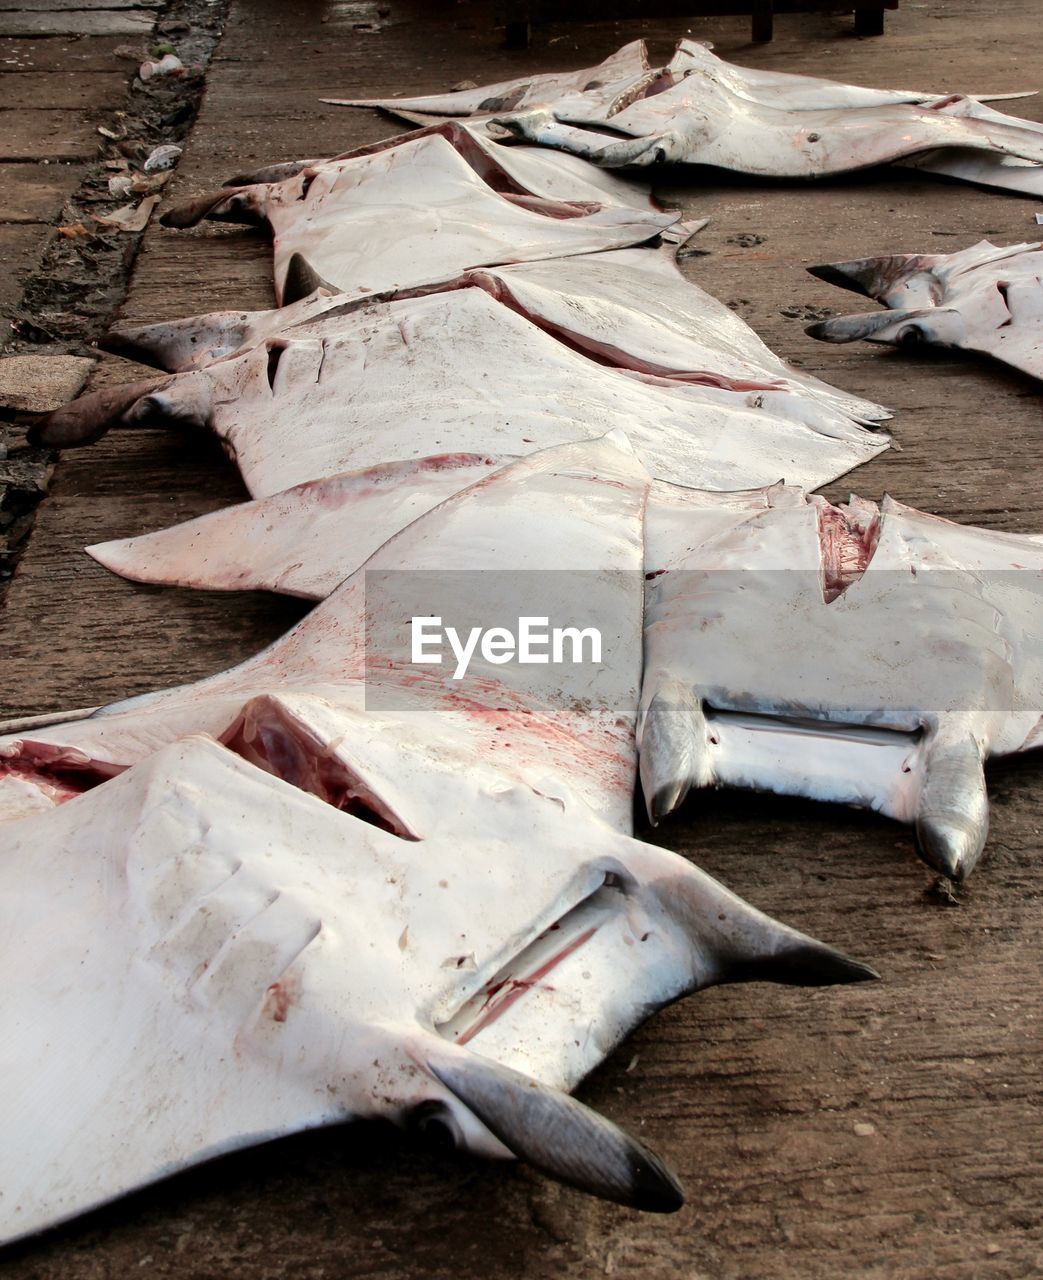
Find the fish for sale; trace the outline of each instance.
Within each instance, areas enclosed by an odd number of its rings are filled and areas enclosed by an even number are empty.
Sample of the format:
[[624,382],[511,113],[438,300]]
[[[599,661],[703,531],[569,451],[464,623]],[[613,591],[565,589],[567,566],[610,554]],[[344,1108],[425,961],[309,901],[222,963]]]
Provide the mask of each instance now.
[[[1036,194],[1043,171],[1043,136],[1038,125],[981,106],[977,98],[916,92],[867,89],[822,79],[737,67],[716,57],[706,46],[682,39],[668,65],[654,69],[629,57],[614,80],[595,75],[581,88],[582,72],[572,84],[492,86],[454,102],[455,95],[383,100],[327,100],[355,106],[378,106],[422,121],[425,111],[435,116],[470,116],[505,128],[524,140],[562,149],[606,167],[685,162],[712,165],[758,176],[812,178],[928,155],[918,168]],[[1019,189],[1022,166],[1004,163],[1009,156],[1029,164]],[[952,165],[945,157],[955,148]]]
[[902,254],[810,267],[812,275],[883,302],[889,311],[832,318],[808,327],[807,333],[826,342],[842,343],[862,338],[874,342],[908,346],[923,344],[961,349],[990,355],[1037,378],[1043,379],[1043,244],[1036,242],[1003,247],[984,242],[947,255]]
[[659,209],[648,184],[601,169],[566,153],[522,145],[500,146],[487,126],[449,119],[426,125],[421,129],[351,149],[336,156],[294,160],[271,164],[226,180],[224,187],[253,186],[280,182],[297,176],[304,169],[372,156],[427,137],[436,136],[445,139],[493,190],[563,201],[592,201],[638,209]]
[[642,785],[653,821],[673,811],[691,788],[731,784],[863,806],[916,825],[922,855],[931,866],[955,880],[968,876],[982,852],[989,822],[983,759],[1043,745],[1043,539],[960,526],[886,499],[880,506],[855,498],[839,508],[788,489],[711,503],[703,514],[659,488],[648,504],[646,563],[653,565],[646,591],[645,660],[639,740]]
[[[644,41],[631,42],[600,65],[570,74],[540,75],[456,93],[385,99],[321,99],[328,104],[377,108],[412,119],[416,116],[481,119],[525,107],[557,104],[582,95],[599,95],[614,113],[634,101],[661,93],[681,78],[696,76],[724,85],[733,95],[753,102],[791,110],[837,109],[886,105],[921,104],[943,96],[933,91],[884,90],[847,84],[817,77],[744,67],[727,62],[712,52],[713,43],[680,39],[671,62],[664,67],[652,67]],[[991,100],[1032,96],[1022,93],[991,95]]]
[[[564,1182],[635,1207],[668,1212],[682,1203],[675,1179],[647,1149],[564,1095],[632,1029],[663,1004],[715,982],[760,979],[810,985],[865,980],[873,971],[760,914],[679,857],[629,838],[641,640],[642,522],[647,476],[622,439],[561,447],[502,469],[407,528],[284,639],[239,668],[193,685],[115,705],[89,718],[8,736],[0,746],[6,798],[33,787],[57,807],[0,826],[0,970],[6,1039],[0,1239],[14,1240],[221,1151],[359,1115],[447,1131],[454,1144],[483,1155],[516,1156]],[[506,666],[483,652],[467,682],[455,687],[403,658],[400,629],[418,600],[416,577],[433,581],[443,608],[505,618],[524,595],[507,582],[518,571],[543,583],[540,608],[602,629],[607,659],[565,672]]]
[[[69,799],[191,731],[251,742],[251,758],[277,772],[289,770],[315,791],[355,800],[353,737],[341,721],[362,711],[439,736],[547,795],[563,784],[616,829],[630,830],[636,759],[633,737],[641,672],[642,530],[648,475],[623,438],[616,437],[546,450],[494,472],[403,530],[288,634],[252,659],[202,682],[117,703],[93,715],[0,738],[0,807],[5,815]],[[603,650],[596,662],[504,665],[496,657],[477,652],[464,680],[452,679],[452,665],[417,665],[410,642],[410,619],[419,616],[511,627],[523,616],[545,616],[555,624],[597,629]],[[443,801],[414,785],[408,804],[413,834],[421,834]],[[386,787],[399,794],[392,754]],[[308,695],[306,713],[286,701]],[[373,808],[372,785],[362,791]]]
[[[504,458],[622,428],[655,477],[702,487],[733,489],[785,479],[814,488],[886,449],[889,440],[852,419],[852,400],[807,382],[812,394],[793,394],[800,375],[775,369],[763,377],[742,375],[742,357],[731,356],[736,378],[698,368],[682,378],[670,373],[670,355],[658,361],[665,374],[642,372],[641,359],[622,351],[596,349],[597,302],[566,333],[589,345],[590,357],[558,340],[511,306],[510,297],[540,293],[512,277],[504,303],[482,288],[461,288],[328,313],[308,326],[308,335],[271,337],[245,354],[192,372],[93,393],[48,416],[33,432],[37,442],[60,447],[94,440],[112,425],[142,422],[211,426],[235,459],[252,496],[266,496],[312,480],[449,453]],[[655,360],[654,331],[637,325],[633,349]],[[680,337],[674,344],[681,364],[699,359],[699,341]],[[535,305],[547,308],[550,323],[563,301],[544,289]],[[628,324],[627,311],[604,306],[608,328]],[[884,412],[867,405],[866,416]]]
[[0,1009],[4,1020],[0,1244],[31,1234],[195,1163],[278,1136],[358,1117],[384,1117],[482,1156],[514,1157],[585,1191],[647,1211],[671,1212],[684,1200],[674,1176],[646,1147],[565,1093],[656,1008],[712,983],[758,979],[815,985],[871,979],[873,971],[759,913],[678,856],[615,833],[573,805],[510,782],[476,758],[466,772],[442,770],[443,814],[423,840],[404,839],[278,779],[208,738],[190,737],[172,743],[70,804],[0,830]]
[[[682,275],[676,261],[677,245],[670,243],[658,249],[636,248],[471,271],[422,293],[478,287],[551,334],[607,365],[682,382],[732,389],[786,391],[794,396],[787,418],[799,417],[801,396],[834,409],[838,426],[879,423],[891,416],[885,408],[846,393],[782,361],[735,312]],[[321,289],[289,306],[254,312],[219,312],[199,317],[121,329],[105,336],[102,348],[172,372],[201,368],[233,355],[242,355],[269,338],[322,337],[324,321],[359,311],[373,301],[351,299]]]
[[[1040,609],[1043,539],[956,526],[885,500],[882,511],[861,499],[839,509],[784,484],[745,493],[701,493],[656,481],[651,488],[646,522],[647,632],[641,769],[651,814],[656,820],[678,805],[692,785],[743,785],[869,807],[916,824],[930,865],[958,878],[969,874],[985,842],[988,815],[980,762],[987,755],[1026,750],[1042,743],[1043,689],[1036,618]],[[267,589],[321,599],[335,588],[376,510],[375,538],[390,530],[405,498],[418,501],[418,486],[405,477],[383,476],[391,489],[358,499],[366,478],[346,476],[231,508],[169,530],[89,549],[100,562],[129,577],[211,589]],[[975,812],[966,832],[939,783],[927,790],[928,774],[944,775],[954,741],[965,773],[951,781]],[[839,606],[834,602],[868,567],[877,575]],[[760,606],[773,611],[791,621],[764,628]],[[716,645],[728,660],[722,675]]]
[[678,221],[678,214],[605,202],[599,189],[595,199],[565,200],[542,192],[561,189],[562,170],[526,152],[512,158],[507,148],[481,150],[481,173],[441,131],[432,129],[347,160],[312,166],[286,181],[218,190],[163,215],[166,226],[189,227],[205,219],[267,225],[272,229],[276,298],[291,303],[324,283],[355,297],[441,281],[472,267],[561,256],[617,248],[650,240]]

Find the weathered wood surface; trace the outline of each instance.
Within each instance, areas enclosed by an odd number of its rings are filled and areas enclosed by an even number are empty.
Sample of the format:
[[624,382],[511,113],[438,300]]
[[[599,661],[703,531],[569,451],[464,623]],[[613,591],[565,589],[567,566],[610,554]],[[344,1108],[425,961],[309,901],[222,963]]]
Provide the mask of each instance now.
[[138,8],[130,9],[121,6],[111,10],[86,8],[54,10],[0,11],[0,34],[13,36],[92,35],[127,35],[147,38],[151,33],[156,16],[151,10]]
[[[649,1219],[585,1199],[521,1171],[429,1157],[380,1132],[314,1134],[196,1171],[9,1253],[6,1274],[19,1279],[140,1274],[186,1277],[592,1277],[1022,1277],[1043,1272],[1043,1155],[1041,1151],[1041,760],[1024,758],[990,770],[994,820],[988,855],[956,908],[936,904],[906,828],[848,810],[732,794],[701,796],[652,837],[686,853],[762,907],[877,964],[885,980],[876,986],[812,994],[756,986],[713,991],[660,1014],[585,1084],[581,1096],[650,1140],[686,1182],[690,1205],[674,1220]],[[1032,238],[1036,201],[896,174],[806,188],[673,173],[661,193],[714,220],[686,271],[749,318],[776,349],[836,383],[892,405],[901,448],[860,469],[850,486],[1000,529],[1043,530],[1043,417],[1038,386],[986,362],[814,344],[784,308],[847,308],[854,299],[804,274],[803,265],[885,251],[957,247],[987,234],[1005,242]],[[302,611],[294,602],[143,588],[111,578],[77,550],[86,542],[150,529],[223,504],[243,490],[211,441],[145,430],[115,434],[88,451],[65,455],[3,616],[5,715],[92,703],[206,675],[261,647]],[[482,8],[394,4],[387,19],[371,4],[297,6],[259,0],[235,5],[197,128],[170,196],[184,199],[249,163],[341,149],[392,132],[387,120],[320,105],[318,96],[422,91],[595,60],[636,35],[649,35],[658,54],[690,24],[637,22],[548,27],[528,52],[506,53]],[[845,19],[779,18],[774,45],[751,48],[742,20],[692,21],[691,31],[742,62],[882,85],[987,91],[1038,87],[1043,39],[1035,0],[954,0],[902,8],[884,40],[851,40]],[[234,228],[175,233],[151,228],[124,314],[139,321],[270,301],[265,239]],[[137,371],[107,359],[95,381],[131,378]],[[1038,98],[1013,107],[1040,120]],[[765,237],[745,248],[736,236]]]

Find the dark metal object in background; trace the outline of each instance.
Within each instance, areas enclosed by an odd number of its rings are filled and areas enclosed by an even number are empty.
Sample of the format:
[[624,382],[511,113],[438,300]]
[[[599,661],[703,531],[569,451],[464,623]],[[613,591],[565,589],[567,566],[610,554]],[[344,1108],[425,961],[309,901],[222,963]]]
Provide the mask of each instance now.
[[900,0],[858,0],[845,5],[842,0],[689,0],[683,3],[666,0],[653,6],[651,12],[640,2],[609,4],[607,13],[602,3],[595,15],[588,0],[574,0],[564,5],[550,5],[544,0],[505,0],[501,14],[506,30],[506,42],[509,47],[523,48],[528,46],[532,24],[540,22],[615,18],[725,15],[752,14],[751,41],[766,42],[773,38],[774,17],[776,13],[819,12],[854,12],[855,33],[860,36],[875,36],[884,34],[884,10],[897,10]]

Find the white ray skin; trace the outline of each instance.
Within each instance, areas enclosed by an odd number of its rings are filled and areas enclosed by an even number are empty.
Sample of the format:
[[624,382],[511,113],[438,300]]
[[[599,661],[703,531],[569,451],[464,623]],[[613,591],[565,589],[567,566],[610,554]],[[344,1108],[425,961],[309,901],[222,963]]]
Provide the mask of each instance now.
[[[973,149],[964,150],[952,148],[936,152],[932,151],[900,162],[905,167],[916,168],[954,178],[1030,196],[1043,196],[1043,165],[1009,155],[1001,156]],[[998,113],[973,97],[957,97],[933,103],[933,109],[948,115],[1000,123],[1006,128],[1017,127],[1039,136],[1043,135],[1043,125],[1031,120],[1011,117]]]
[[[454,104],[454,95],[368,101],[328,100],[349,105],[402,109],[416,121],[426,112],[439,116],[475,114],[477,124],[490,119],[527,140],[561,148],[606,167],[678,162],[708,164],[762,176],[817,177],[931,153],[922,168],[1017,190],[1018,170],[1001,162],[1007,154],[1038,164],[1043,160],[1043,143],[1034,124],[982,107],[976,98],[954,98],[918,91],[869,89],[818,78],[739,67],[719,59],[704,45],[682,39],[670,63],[657,70],[628,65],[613,79],[598,76],[589,88],[582,72],[572,84],[547,83],[543,89],[520,95],[476,89]],[[1031,194],[1037,190],[1038,173],[1033,167],[1022,189]],[[950,148],[958,149],[950,165],[943,154]],[[975,164],[967,159],[975,151],[986,157]]]
[[[481,114],[553,100],[565,93],[584,90],[594,81],[606,84],[627,81],[649,71],[646,45],[642,39],[627,44],[599,64],[577,71],[541,73],[464,91],[390,100],[355,100],[325,99],[321,101],[337,105],[384,107],[392,111],[398,107],[449,117]],[[499,106],[485,105],[490,97],[499,98]]]
[[1043,163],[1043,139],[1015,126],[932,112],[929,106],[904,105],[791,112],[758,104],[732,95],[721,85],[682,80],[674,87],[607,117],[583,103],[566,102],[555,110],[536,108],[498,121],[524,140],[559,147],[605,167],[667,163],[691,163],[709,165],[757,176],[788,178],[813,178],[891,163],[925,151],[951,147],[974,149]]
[[[1038,746],[1043,700],[1043,539],[957,526],[885,499],[880,509],[857,499],[838,511],[820,498],[763,509],[709,512],[684,540],[661,518],[659,491],[649,506],[646,563],[658,564],[646,588],[645,670],[639,738],[645,794],[656,817],[672,810],[691,786],[747,786],[866,806],[917,826],[925,857],[938,869],[961,878],[971,872],[987,832],[987,800],[981,766],[983,758]],[[826,545],[844,525],[844,553],[860,563],[843,592],[827,603]],[[691,514],[680,511],[680,529],[691,522]]]
[[847,342],[863,337],[873,342],[904,345],[925,344],[956,348],[989,355],[1043,380],[1043,244],[1037,242],[1000,247],[984,241],[949,255],[894,255],[810,268],[815,275],[883,302],[893,312],[836,317],[808,328],[809,334],[829,342]]
[[886,449],[888,437],[867,431],[824,400],[794,395],[782,385],[736,391],[602,366],[568,348],[478,288],[396,301],[324,320],[321,338],[274,339],[243,356],[156,385],[120,388],[83,398],[51,416],[36,439],[58,447],[96,437],[111,424],[161,420],[211,426],[235,458],[252,497],[266,496],[307,481],[447,451],[513,457],[569,440],[590,439],[616,428],[625,430],[646,466],[658,478],[710,488],[734,489],[785,479],[814,488]]
[[[649,617],[663,607],[670,622],[650,629],[643,689],[645,709],[657,697],[682,727],[657,749],[654,728],[641,762],[655,817],[675,806],[691,785],[743,785],[872,807],[906,822],[919,818],[933,743],[963,737],[976,743],[966,767],[973,774],[981,757],[1037,746],[1043,695],[1039,626],[1043,540],[958,526],[885,501],[883,528],[902,527],[901,554],[888,547],[870,563],[880,590],[863,583],[847,603],[822,603],[823,562],[829,558],[818,538],[818,521],[832,509],[790,485],[738,494],[702,493],[657,482],[652,486],[646,523]],[[186,525],[90,550],[102,563],[131,577],[211,589],[269,589],[322,598],[354,563],[353,549],[373,509],[354,505],[345,479],[330,483],[345,499],[342,506],[316,501],[318,485],[219,512]],[[689,570],[698,565],[720,566],[720,577],[708,571],[723,650],[733,662],[714,693],[690,692],[688,670],[703,671],[705,617],[687,597]],[[979,652],[988,654],[992,623],[1000,637],[996,670],[979,670],[968,633],[985,626]],[[718,715],[710,731],[703,724],[705,700],[720,709],[735,706],[775,720]],[[935,583],[897,580],[898,573],[925,565],[942,574]],[[678,604],[660,581],[665,566],[681,565]],[[877,534],[872,505],[852,499],[871,541]],[[949,865],[968,875],[978,848]],[[805,635],[790,635],[795,598]],[[775,513],[753,527],[749,513],[768,509]],[[774,663],[749,637],[782,654]],[[894,678],[895,650],[900,645],[902,679]],[[952,701],[939,704],[938,681],[946,687]],[[837,690],[851,689],[852,706],[837,697]],[[771,599],[760,599],[763,576]],[[383,495],[377,508],[395,510]],[[949,856],[935,849],[935,866]],[[706,681],[715,665],[706,657]],[[952,661],[937,659],[956,648]]]
[[[118,704],[87,720],[4,740],[4,764],[41,785],[82,768],[100,786],[0,829],[0,971],[19,979],[3,983],[5,1107],[3,1239],[17,1238],[218,1152],[353,1115],[384,1115],[400,1121],[418,1104],[437,1100],[462,1146],[500,1156],[505,1149],[430,1072],[462,1071],[463,1047],[568,1089],[656,1006],[712,982],[756,977],[808,983],[861,980],[871,972],[760,915],[679,858],[617,834],[629,821],[640,640],[641,511],[647,479],[620,441],[558,449],[503,470],[405,531],[368,565],[371,575],[385,569],[537,567],[575,595],[575,576],[547,574],[547,564],[585,569],[584,617],[608,628],[611,660],[582,678],[538,680],[486,663],[460,694],[387,668],[377,650],[366,694],[398,692],[403,705],[381,712],[359,710],[361,637],[378,607],[358,575],[278,644],[233,671],[192,686]],[[556,1121],[544,1136],[516,1133],[507,1145],[554,1175],[570,1177],[572,1148],[555,1149]],[[397,835],[336,811],[336,782]],[[471,589],[488,604],[498,586],[477,572]],[[220,731],[238,754],[185,734]],[[601,1123],[573,1103],[586,1133]],[[582,795],[602,809],[612,827],[593,818]],[[39,964],[42,930],[51,940]]]
[[612,205],[599,201],[567,202],[538,195],[503,195],[488,184],[443,135],[425,132],[372,154],[312,167],[282,182],[222,190],[163,215],[166,226],[191,226],[203,218],[268,223],[272,230],[276,297],[281,303],[294,254],[301,254],[323,281],[354,296],[440,281],[472,267],[618,248],[651,239],[677,221],[677,214]]
[[[649,477],[622,438],[546,450],[485,478],[402,531],[292,631],[257,656],[208,680],[112,705],[91,717],[0,738],[0,808],[7,817],[30,808],[30,797],[62,801],[86,778],[87,784],[144,758],[162,744],[189,732],[257,736],[259,726],[293,748],[286,767],[274,747],[267,752],[274,768],[301,768],[300,757],[321,759],[350,783],[360,764],[335,716],[356,717],[365,708],[401,733],[412,724],[460,742],[510,775],[550,795],[563,785],[619,830],[630,830],[635,762],[633,735],[640,677],[643,511]],[[603,661],[545,666],[498,665],[477,654],[464,681],[452,681],[450,666],[416,666],[410,661],[409,618],[445,611],[446,619],[479,617],[482,625],[514,626],[522,613],[556,618],[552,624],[599,628],[602,636]],[[435,794],[410,799],[411,830],[420,831],[441,798]],[[393,758],[379,783],[369,776],[364,794],[397,793]],[[285,698],[309,694],[314,714],[301,715]],[[257,703],[244,730],[239,717],[250,702]]]
[[[754,910],[678,856],[629,839],[592,820],[577,802],[548,799],[474,761],[464,786],[458,769],[448,770],[438,823],[424,842],[403,841],[258,770],[209,739],[188,737],[161,750],[68,806],[5,826],[0,837],[0,949],[4,1131],[0,1243],[17,1239],[222,1152],[352,1117],[381,1117],[408,1124],[418,1107],[434,1107],[460,1147],[494,1158],[518,1152],[553,1175],[566,1176],[576,1153],[558,1125],[502,1143],[435,1074],[505,1064],[554,1088],[571,1088],[656,1007],[714,982],[755,977],[817,982],[862,980],[873,973]],[[609,1127],[592,1112],[551,1094],[552,1106],[580,1116],[579,1144]],[[677,1208],[676,1185],[664,1174],[657,1203],[638,1207]],[[631,1157],[649,1154],[613,1129],[607,1137]],[[626,1180],[602,1193],[627,1198]]]
[[568,154],[524,145],[502,146],[491,136],[487,124],[473,125],[450,119],[427,125],[423,130],[355,148],[336,156],[295,160],[265,166],[251,173],[228,179],[226,186],[242,186],[280,182],[296,176],[304,169],[376,155],[427,135],[436,135],[446,139],[480,177],[498,191],[512,185],[530,194],[563,201],[594,201],[637,209],[658,208],[648,184],[621,177]]
[[[797,110],[919,103],[939,98],[939,92],[875,89],[809,76],[743,67],[725,61],[712,52],[712,43],[681,39],[667,68],[650,69],[643,41],[624,46],[615,57],[597,67],[567,75],[537,76],[452,94],[372,100],[322,99],[329,104],[381,108],[393,113],[402,108],[410,113],[443,117],[482,116],[528,106],[554,104],[573,95],[601,91],[618,103],[630,92],[669,70],[679,75],[697,73],[723,84],[733,93],[754,102]],[[990,95],[992,99],[1030,96],[1023,93]],[[501,99],[500,106],[484,105],[491,96]]]
[[[451,455],[336,477],[307,483],[270,497],[232,506],[163,530],[85,548],[103,566],[131,580],[209,590],[266,590],[315,600],[324,599],[380,546],[411,521],[502,463],[480,455]],[[655,481],[649,490],[655,495],[656,545],[686,545],[706,508],[746,509],[748,492],[716,494]],[[755,490],[749,500],[757,504],[783,501],[788,494],[803,495],[801,488],[775,487]],[[676,510],[677,520],[660,529]]]
[[[528,318],[583,349],[626,367],[683,381],[760,382],[820,401],[860,423],[876,423],[890,416],[884,408],[845,393],[783,362],[736,313],[683,276],[676,264],[673,245],[656,251],[645,247],[467,272],[444,288],[477,287],[506,302]],[[322,317],[364,306],[320,289],[313,295],[287,307],[255,312],[220,312],[188,319],[130,328],[108,335],[104,347],[174,372],[201,368],[229,356],[243,354],[269,337],[322,337]]]

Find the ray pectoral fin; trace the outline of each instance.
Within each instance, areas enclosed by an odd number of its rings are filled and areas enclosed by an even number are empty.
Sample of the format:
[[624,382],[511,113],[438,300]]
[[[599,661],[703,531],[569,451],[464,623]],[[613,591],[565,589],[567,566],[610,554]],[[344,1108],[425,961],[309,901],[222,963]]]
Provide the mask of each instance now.
[[650,821],[655,824],[678,808],[691,788],[709,786],[713,780],[713,769],[710,757],[708,729],[700,698],[691,690],[679,684],[672,684],[657,691],[644,712],[639,738],[641,782]]
[[501,1065],[470,1053],[428,1057],[427,1065],[432,1074],[516,1156],[552,1178],[605,1199],[649,1212],[673,1212],[683,1207],[683,1192],[674,1176],[656,1155],[607,1119],[567,1095]]
[[916,830],[924,859],[933,867],[951,879],[962,880],[972,871],[981,854],[988,834],[989,810],[981,749],[970,734],[957,740],[934,744],[929,750],[916,821]]
[[97,344],[100,349],[172,373],[211,362],[236,349],[247,338],[249,313],[226,312],[182,320],[111,330],[100,338]]

